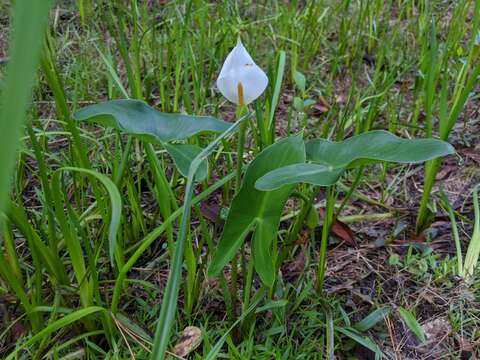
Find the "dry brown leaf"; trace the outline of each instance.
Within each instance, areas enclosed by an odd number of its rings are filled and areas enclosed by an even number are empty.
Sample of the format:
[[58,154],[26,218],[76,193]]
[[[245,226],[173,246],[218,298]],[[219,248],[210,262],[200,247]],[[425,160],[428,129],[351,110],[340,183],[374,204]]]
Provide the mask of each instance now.
[[199,346],[202,340],[202,334],[201,330],[197,327],[193,326],[187,326],[183,331],[181,336],[173,350],[172,353],[180,357],[185,357]]
[[[353,231],[350,229],[348,225],[344,223],[337,219],[333,224],[331,228],[331,233],[345,242],[347,245],[356,247],[357,245],[355,240]],[[325,210],[321,208],[319,210],[321,218],[323,219],[324,218]]]

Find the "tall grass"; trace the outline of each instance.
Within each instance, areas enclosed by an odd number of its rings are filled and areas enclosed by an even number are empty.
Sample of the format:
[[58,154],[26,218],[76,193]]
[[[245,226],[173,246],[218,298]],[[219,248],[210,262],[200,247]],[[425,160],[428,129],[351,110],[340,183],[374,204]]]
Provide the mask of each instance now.
[[[447,140],[468,101],[480,75],[480,45],[478,39],[480,20],[480,1],[476,0],[472,6],[470,0],[458,3],[455,13],[455,18],[449,29],[449,36],[443,49],[439,51],[436,39],[435,23],[432,19],[429,40],[429,49],[425,55],[425,71],[424,100],[426,115],[425,124],[427,136],[432,136],[433,124],[432,116],[434,103],[434,97],[438,94],[437,83],[441,82],[440,91],[440,96],[437,96],[438,125],[436,129],[441,140]],[[424,187],[416,224],[417,234],[429,226],[434,216],[429,208],[430,195],[432,191],[436,176],[441,166],[441,160],[437,159],[427,163],[425,167]],[[466,46],[466,55],[457,61],[454,76],[450,77],[450,62],[455,58],[464,34],[460,31],[463,26],[462,19],[466,21],[470,7],[473,14],[472,24]],[[450,83],[455,84],[451,90]]]
[[[204,148],[210,165],[207,180],[197,184],[181,175],[162,146],[149,144],[116,131],[76,123],[71,114],[83,105],[111,98],[141,99],[163,111],[231,118],[233,110],[212,86],[224,58],[240,34],[257,63],[269,73],[270,84],[265,95],[254,104],[245,136],[245,162],[277,139],[303,130],[304,136],[341,140],[350,135],[383,128],[407,136],[438,136],[445,140],[464,109],[479,73],[477,43],[461,43],[467,28],[478,31],[478,14],[468,26],[469,9],[480,1],[463,0],[457,3],[446,33],[439,20],[445,9],[442,3],[431,5],[425,1],[271,1],[268,6],[250,1],[189,2],[103,1],[78,0],[66,10],[58,8],[55,27],[46,32],[47,1],[16,1],[10,59],[3,84],[0,135],[2,172],[0,187],[2,250],[0,256],[0,276],[23,309],[14,311],[28,326],[10,357],[26,351],[38,357],[64,355],[79,349],[92,358],[148,357],[163,358],[182,326],[204,324],[204,355],[214,359],[225,345],[226,356],[238,356],[241,348],[252,357],[265,355],[252,342],[261,331],[270,354],[294,354],[305,345],[289,338],[288,350],[272,348],[278,334],[285,334],[290,314],[311,300],[305,314],[321,308],[308,271],[320,252],[317,276],[320,289],[324,283],[330,224],[348,204],[351,195],[392,211],[386,203],[393,191],[384,181],[389,168],[385,165],[378,179],[380,199],[367,199],[355,190],[373,177],[361,168],[345,179],[353,187],[328,191],[328,210],[319,246],[313,246],[318,218],[313,217],[324,191],[300,185],[278,233],[279,242],[278,281],[268,294],[257,284],[248,243],[234,263],[212,286],[205,273],[220,234],[222,221],[236,191],[234,177],[241,178],[244,168],[235,155],[236,141],[224,136],[203,135],[190,138],[187,143]],[[345,336],[363,341],[356,332],[337,330],[348,316],[331,308],[326,316],[320,309],[302,330],[315,345],[308,352],[332,354]],[[31,116],[37,118],[26,128],[25,145],[13,166],[38,59],[41,72]],[[303,252],[308,255],[299,282],[289,285],[282,276],[281,261]],[[428,166],[417,229],[429,223],[423,220],[440,162],[432,161]],[[221,318],[225,309],[227,321],[217,322],[217,313],[206,313],[203,307],[207,301],[216,304]],[[273,317],[260,318],[253,309],[264,300]],[[290,98],[315,101],[310,109],[296,109]],[[304,74],[304,87],[295,86],[297,73]],[[333,199],[343,195],[343,203],[335,209]],[[308,245],[299,244],[300,238],[313,239]]]
[[[9,51],[10,57],[6,72],[6,76],[1,90],[0,105],[0,163],[2,164],[0,176],[0,210],[4,210],[8,206],[9,190],[11,189],[12,171],[14,167],[22,126],[27,123],[27,109],[31,96],[31,90],[34,83],[41,48],[42,38],[48,22],[49,1],[37,2],[31,5],[26,2],[19,1],[15,3],[12,14],[13,18]],[[3,221],[1,225],[5,238],[5,246],[7,250],[7,259],[1,251],[0,255],[0,273],[3,280],[13,291],[20,300],[26,312],[33,330],[40,331],[42,324],[41,317],[34,310],[40,295],[40,288],[32,296],[25,291],[24,279],[21,275],[12,234],[8,227],[8,221]],[[39,275],[35,279],[36,286],[41,286]],[[40,262],[35,262],[35,266],[40,266]]]
[[31,95],[31,90],[34,83],[44,31],[48,22],[48,13],[50,6],[50,1],[35,2],[31,7],[27,2],[17,1],[14,6],[12,13],[13,18],[9,51],[10,57],[6,72],[6,77],[2,89],[1,97],[0,130],[0,141],[2,148],[0,152],[0,160],[2,167],[0,178],[0,208],[4,210],[10,187],[11,176],[20,137],[22,125],[26,123],[26,111]]

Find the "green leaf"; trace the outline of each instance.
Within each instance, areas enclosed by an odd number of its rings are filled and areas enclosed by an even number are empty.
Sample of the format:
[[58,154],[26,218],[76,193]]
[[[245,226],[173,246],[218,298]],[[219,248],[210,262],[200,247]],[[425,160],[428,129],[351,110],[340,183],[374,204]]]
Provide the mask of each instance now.
[[387,306],[383,307],[375,310],[368,315],[360,321],[356,323],[353,327],[357,330],[361,332],[367,331],[368,330],[373,327],[379,322],[384,320],[385,316],[389,314],[391,310],[391,308]]
[[298,164],[294,164],[277,169],[270,172],[265,175],[258,180],[255,185],[256,189],[263,191],[269,191],[277,189],[283,186],[296,184],[301,182],[319,186],[328,186],[333,184],[337,181],[343,170],[332,170],[328,167],[323,165],[308,163],[300,163]]
[[185,139],[197,134],[207,132],[222,132],[227,130],[231,124],[215,118],[207,116],[194,116],[182,114],[163,113],[157,111],[143,102],[138,100],[123,99],[121,100],[114,100],[85,107],[81,109],[74,114],[74,118],[79,121],[84,121],[93,122],[114,128],[149,142],[154,142],[161,143]]
[[270,131],[273,131],[275,127],[275,112],[278,105],[284,73],[285,69],[286,61],[286,53],[282,49],[279,53],[278,63],[277,67],[276,76],[273,94],[270,104],[269,120],[268,122]]
[[272,244],[276,238],[282,210],[294,186],[285,186],[280,189],[270,192],[262,192],[255,189],[254,185],[257,180],[265,174],[280,167],[304,161],[305,157],[304,143],[301,136],[293,136],[279,141],[263,150],[249,166],[246,172],[243,185],[240,191],[233,200],[219,244],[209,269],[209,276],[216,276],[233,257],[251,230],[256,229],[253,238],[252,250],[255,268],[264,283],[271,286],[275,278],[275,257],[271,250]]
[[[225,138],[237,131],[241,123],[249,118],[250,114],[239,119],[207,146],[191,163],[187,178],[183,208],[183,212],[175,248],[172,260],[171,267],[164,293],[159,317],[157,323],[153,345],[151,359],[160,360],[164,359],[165,353],[167,349],[173,322],[175,317],[179,290],[182,279],[183,260],[187,235],[190,225],[190,215],[193,198],[194,184],[194,177],[203,160],[206,159]],[[118,293],[116,298],[118,302]]]
[[288,300],[282,299],[284,300],[272,300],[268,302],[264,305],[258,308],[255,312],[255,313],[259,313],[264,311],[279,308],[284,307],[288,305]]
[[304,109],[304,104],[303,100],[299,97],[294,97],[293,103],[295,110],[299,111],[303,111]]
[[376,162],[417,163],[454,153],[454,148],[446,142],[436,139],[402,139],[382,129],[361,134],[339,142],[333,142],[322,139],[317,139],[306,142],[306,156],[309,163],[296,164],[274,170],[261,178],[257,181],[256,188],[263,191],[270,191],[286,185],[292,185],[298,183],[307,183],[319,186],[328,186],[334,184],[346,169]]
[[336,327],[335,329],[358,343],[368,349],[375,353],[375,357],[376,359],[380,359],[384,357],[384,355],[376,343],[374,343],[370,338],[360,335],[362,334],[357,333],[355,329],[351,328],[346,328]]
[[306,143],[306,148],[307,160],[320,164],[328,166],[334,169],[341,169],[355,167],[364,164],[380,162],[385,161],[399,163],[418,163],[433,159],[442,156],[455,153],[454,149],[449,143],[436,139],[404,139],[396,136],[387,131],[381,130],[376,130],[360,134],[339,142],[333,142],[322,139],[311,140]]
[[307,225],[309,229],[314,230],[320,223],[320,219],[319,214],[316,208],[312,205],[309,210],[306,219],[306,225]]
[[8,49],[10,59],[1,85],[0,104],[0,162],[1,166],[0,175],[0,210],[4,209],[7,203],[11,180],[11,176],[15,161],[22,125],[26,120],[26,109],[30,101],[31,91],[37,72],[37,68],[42,42],[48,22],[49,9],[53,1],[17,1],[12,4],[12,22],[10,26],[12,36]]
[[480,255],[480,214],[479,197],[478,192],[480,188],[480,184],[474,188],[473,193],[474,217],[474,226],[472,235],[468,247],[465,258],[464,267],[465,276],[468,280],[472,280],[474,276],[475,270],[478,264],[478,260]]
[[301,92],[305,92],[306,86],[306,79],[304,75],[300,72],[299,71],[295,71],[293,77],[295,83]]
[[118,320],[121,324],[127,328],[134,334],[147,341],[151,342],[152,340],[151,336],[138,324],[134,321],[130,319],[130,318],[119,312],[114,315],[112,314],[110,315]]
[[[173,159],[177,168],[183,177],[187,177],[190,165],[193,160],[203,149],[195,145],[185,144],[172,144],[164,143],[163,146]],[[195,176],[195,180],[199,182],[204,180],[207,176],[208,172],[208,163],[205,159],[201,164]]]
[[426,341],[426,338],[425,333],[423,328],[418,322],[413,314],[409,311],[401,307],[398,308],[399,313],[407,326],[417,337],[422,343]]
[[63,328],[85,317],[98,312],[107,312],[103,307],[94,306],[84,308],[76,311],[64,317],[49,324],[23,344],[22,344],[9,354],[6,358],[6,360],[14,359],[16,355],[19,351],[23,349],[28,348],[33,344],[43,339],[51,333],[58,330]]
[[[92,170],[73,167],[64,167],[56,170],[56,174],[59,174],[64,171],[71,171],[93,176],[101,182],[105,187],[108,193],[111,203],[111,216],[108,235],[109,243],[109,255],[112,266],[114,262],[117,245],[117,236],[121,220],[122,206],[122,201],[120,193],[115,184],[105,175]],[[120,267],[121,267],[121,264],[116,264]],[[52,182],[57,183],[57,180]],[[57,178],[59,175],[56,175]]]

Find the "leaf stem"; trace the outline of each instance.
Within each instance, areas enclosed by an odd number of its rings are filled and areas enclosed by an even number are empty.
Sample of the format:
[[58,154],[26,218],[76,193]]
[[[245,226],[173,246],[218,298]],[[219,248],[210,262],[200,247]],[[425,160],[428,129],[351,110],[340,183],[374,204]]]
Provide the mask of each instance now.
[[317,272],[317,292],[320,293],[323,291],[325,274],[326,270],[327,252],[328,239],[329,237],[331,226],[333,222],[334,212],[334,207],[336,199],[334,185],[327,188],[326,208],[322,230],[322,234],[320,250],[319,255],[319,260]]

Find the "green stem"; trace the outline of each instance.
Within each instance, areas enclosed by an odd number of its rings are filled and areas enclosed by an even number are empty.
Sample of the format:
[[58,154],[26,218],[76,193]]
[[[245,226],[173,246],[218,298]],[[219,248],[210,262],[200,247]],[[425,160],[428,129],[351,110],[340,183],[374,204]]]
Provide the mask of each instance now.
[[319,260],[317,272],[317,292],[320,293],[323,291],[324,281],[326,269],[327,253],[327,248],[330,231],[334,216],[334,207],[336,198],[335,193],[334,187],[330,185],[327,189],[326,208],[322,230],[322,234],[320,250],[319,255]]
[[418,235],[427,228],[431,221],[433,215],[429,209],[428,206],[432,189],[435,182],[435,178],[441,164],[441,160],[437,159],[433,159],[435,160],[428,161],[425,166],[425,177],[423,191],[416,223],[416,231]]
[[[240,124],[239,131],[237,149],[237,163],[236,170],[235,195],[239,194],[242,184],[243,158],[246,134],[247,126],[247,122],[242,122],[244,123]],[[231,268],[230,291],[231,304],[235,315],[235,309],[238,301],[237,290],[238,268],[237,255],[232,259]],[[238,105],[236,112],[237,121],[239,119],[247,113],[247,108],[243,105]]]
[[287,240],[284,245],[281,253],[277,263],[277,267],[279,267],[287,257],[296,241],[299,233],[310,210],[318,192],[319,191],[313,190],[309,198],[300,193],[299,196],[302,200],[302,205],[301,209],[293,226],[292,230],[289,234]]
[[230,287],[230,291],[233,311],[234,317],[236,314],[236,305],[238,301],[238,290],[237,286],[238,276],[238,260],[237,255],[235,255],[232,260],[231,265],[231,270]]
[[51,194],[50,182],[48,178],[46,165],[42,150],[38,142],[35,134],[33,130],[32,124],[28,124],[27,129],[28,133],[38,166],[40,178],[45,199],[45,207],[48,221],[49,243],[52,253],[57,254],[58,252],[58,242],[53,213],[53,200]]
[[365,165],[362,165],[358,168],[356,176],[353,182],[343,200],[336,214],[340,214],[346,204],[357,187],[362,177],[364,166]]
[[[244,122],[240,125],[239,134],[237,148],[237,156],[236,179],[236,195],[240,191],[242,178],[243,160],[244,151],[246,134],[247,124],[248,123]],[[247,108],[244,106],[239,106],[237,109],[237,120],[243,116],[247,113]]]
[[[253,271],[254,269],[253,256],[250,255],[246,264],[244,263],[243,271],[244,273],[244,289],[243,298],[242,313],[245,313],[248,308],[250,304],[251,291],[252,287],[253,279]],[[251,321],[251,316],[248,316],[245,320],[244,324],[242,324],[242,329],[249,330]],[[245,264],[246,266],[246,277],[245,274]]]
[[119,166],[115,175],[114,182],[116,186],[120,188],[120,184],[124,174],[128,160],[129,155],[131,150],[133,141],[133,137],[129,135],[125,149],[122,155],[122,158],[120,162]]

